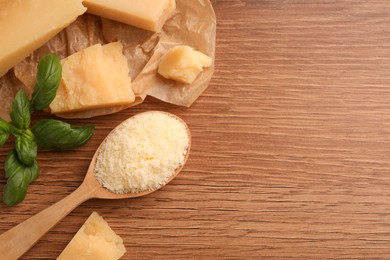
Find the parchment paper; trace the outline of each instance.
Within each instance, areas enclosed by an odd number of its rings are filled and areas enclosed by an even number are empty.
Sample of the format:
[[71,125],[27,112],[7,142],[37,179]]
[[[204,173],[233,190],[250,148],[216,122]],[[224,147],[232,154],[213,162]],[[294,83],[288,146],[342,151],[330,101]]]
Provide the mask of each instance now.
[[210,0],[176,0],[177,7],[175,13],[166,23],[161,33],[155,33],[143,30],[117,22],[88,14],[83,15],[19,64],[12,70],[0,79],[0,116],[9,119],[10,105],[14,96],[19,89],[23,88],[27,94],[31,95],[35,82],[38,60],[47,53],[55,52],[62,59],[89,46],[99,43],[104,44],[120,40],[124,46],[124,54],[127,59],[130,70],[129,75],[132,79],[132,85],[136,98],[135,102],[127,106],[104,108],[82,112],[63,114],[57,114],[61,117],[74,118],[85,118],[114,113],[143,102],[147,95],[152,96],[165,102],[188,107],[196,100],[207,87],[214,71],[214,61],[211,67],[204,70],[194,82],[190,85],[168,80],[157,74],[157,68],[162,55],[166,53],[171,47],[178,45],[188,45],[215,59],[216,18]]

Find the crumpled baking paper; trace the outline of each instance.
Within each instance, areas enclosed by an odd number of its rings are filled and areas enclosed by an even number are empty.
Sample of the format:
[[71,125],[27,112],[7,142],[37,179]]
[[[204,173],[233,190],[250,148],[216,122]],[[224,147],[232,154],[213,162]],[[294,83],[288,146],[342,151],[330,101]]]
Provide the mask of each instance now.
[[20,63],[0,79],[0,117],[9,120],[9,113],[13,98],[19,89],[23,89],[31,96],[35,81],[38,61],[44,55],[53,52],[57,54],[60,58],[64,58],[87,47],[99,43],[104,44],[116,41],[121,41],[124,47],[124,54],[127,59],[130,70],[129,75],[132,79],[132,87],[137,98],[131,105],[97,109],[86,111],[56,115],[67,118],[86,118],[114,113],[143,102],[148,95],[169,103],[189,107],[201,94],[208,86],[214,71],[214,61],[211,67],[205,69],[191,85],[185,84],[166,79],[156,73],[160,59],[169,49],[177,45],[188,45],[215,59],[216,18],[212,5],[209,0],[176,0],[177,7],[175,13],[165,24],[160,34],[140,29],[117,22],[88,14],[83,15]]

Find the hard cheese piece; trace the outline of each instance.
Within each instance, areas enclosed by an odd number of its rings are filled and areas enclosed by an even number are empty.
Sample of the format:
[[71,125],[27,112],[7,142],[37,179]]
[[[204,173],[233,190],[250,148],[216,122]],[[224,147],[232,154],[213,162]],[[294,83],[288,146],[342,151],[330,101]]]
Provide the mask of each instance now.
[[159,74],[168,79],[172,79],[181,82],[191,84],[195,80],[198,75],[203,69],[205,67],[210,67],[212,63],[212,59],[206,55],[200,52],[195,50],[188,46],[176,46],[171,49],[163,56],[159,65],[158,72]]
[[162,27],[168,18],[171,17],[176,7],[175,0],[98,0],[84,0],[84,4],[88,8],[87,12],[113,20],[144,29],[156,32],[160,31]]
[[52,37],[76,19],[80,15],[84,13],[86,9],[82,4],[82,0],[11,0],[0,0],[0,30],[1,40],[0,46],[0,77],[4,75],[7,71],[49,40]]
[[89,260],[116,260],[123,256],[126,250],[123,244],[123,240],[112,230],[104,219],[97,213],[93,212],[57,259],[60,260],[74,260],[78,259]]
[[122,53],[123,47],[119,41],[102,46],[99,44],[89,47],[62,60],[62,81],[59,87],[55,98],[49,106],[52,114],[57,114],[89,110],[97,108],[119,106],[129,104],[133,102],[135,98],[131,85],[131,79],[128,75],[129,69],[126,58]]

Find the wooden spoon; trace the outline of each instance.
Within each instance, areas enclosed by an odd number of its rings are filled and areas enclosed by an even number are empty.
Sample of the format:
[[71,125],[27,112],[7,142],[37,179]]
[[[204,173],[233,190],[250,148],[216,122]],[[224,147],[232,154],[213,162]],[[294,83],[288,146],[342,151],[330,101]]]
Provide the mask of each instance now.
[[153,192],[161,188],[176,177],[182,169],[188,158],[191,144],[190,132],[188,127],[184,121],[172,114],[165,113],[176,118],[184,124],[187,130],[189,138],[189,145],[184,160],[183,165],[175,170],[174,173],[165,184],[154,190],[148,190],[137,193],[133,193],[117,194],[112,192],[101,186],[94,176],[94,171],[99,151],[102,145],[99,146],[93,157],[84,180],[80,186],[73,192],[63,199],[7,231],[0,236],[0,253],[1,259],[5,259],[10,260],[17,259],[30,249],[35,243],[64,217],[80,204],[92,198],[109,199],[120,199],[140,197]]

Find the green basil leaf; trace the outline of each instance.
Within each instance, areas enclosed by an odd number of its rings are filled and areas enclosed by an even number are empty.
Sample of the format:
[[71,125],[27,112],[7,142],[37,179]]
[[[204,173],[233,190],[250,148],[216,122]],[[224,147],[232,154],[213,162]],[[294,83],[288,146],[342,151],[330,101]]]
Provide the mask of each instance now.
[[22,129],[26,129],[29,127],[31,118],[30,103],[30,102],[27,96],[23,90],[20,90],[16,95],[12,105],[12,109],[10,115],[12,122],[17,128]]
[[11,131],[10,132],[11,125],[9,123],[4,120],[0,118],[0,146],[2,146],[7,140],[9,136]]
[[19,160],[26,166],[32,166],[34,163],[36,159],[37,155],[37,145],[34,139],[34,135],[32,133],[28,128],[27,130],[23,132],[23,134],[16,136],[15,149],[17,153]]
[[8,133],[0,133],[0,146],[2,146],[8,139],[10,134]]
[[37,141],[38,145],[44,148],[56,150],[65,150],[70,149],[81,146],[87,142],[92,137],[94,130],[94,126],[75,127],[61,121],[56,120],[52,119],[45,119],[38,122],[32,129],[33,134],[34,134]]
[[19,172],[23,166],[20,162],[19,163],[18,157],[16,152],[14,148],[8,155],[5,161],[4,168],[5,172],[5,176],[8,178],[14,175]]
[[34,163],[31,167],[24,166],[22,162],[19,161],[18,156],[14,148],[8,155],[4,166],[7,182],[4,188],[3,195],[3,202],[7,205],[11,206],[20,203],[24,198],[26,194],[28,186],[31,182],[37,178],[39,173],[38,164],[36,159]]
[[27,191],[27,186],[21,185],[14,185],[14,183],[8,183],[4,186],[3,195],[3,201],[6,205],[11,206],[17,205],[18,204],[22,201],[23,201],[26,195]]
[[0,119],[0,133],[9,133],[10,131],[11,125],[6,121],[1,118]]
[[42,58],[39,62],[38,67],[37,77],[36,81],[32,95],[32,110],[42,110],[49,106],[55,97],[58,88],[61,81],[62,73],[62,68],[60,60],[57,55],[53,54],[48,54]]
[[6,159],[4,167],[5,173],[6,178],[10,178],[14,176],[23,172],[22,176],[24,176],[27,181],[28,184],[35,180],[38,177],[39,173],[38,162],[35,160],[33,165],[29,167],[26,167],[19,159],[15,149],[13,149],[9,154]]
[[10,133],[10,127],[8,123],[2,119],[0,117],[0,146],[1,146],[8,140]]

